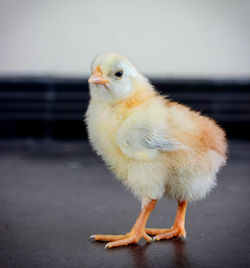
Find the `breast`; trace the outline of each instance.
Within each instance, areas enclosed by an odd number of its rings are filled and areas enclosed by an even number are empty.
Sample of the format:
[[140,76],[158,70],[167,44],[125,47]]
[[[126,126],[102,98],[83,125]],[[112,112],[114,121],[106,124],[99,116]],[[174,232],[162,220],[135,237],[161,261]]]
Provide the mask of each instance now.
[[122,153],[119,147],[118,147],[115,139],[117,131],[122,121],[122,117],[109,106],[102,103],[98,103],[91,101],[88,108],[86,115],[86,120],[88,132],[89,139],[92,146],[97,153],[97,154],[101,156],[111,170],[115,172],[118,177],[126,178],[127,174],[127,167],[125,167],[127,160],[125,156]]

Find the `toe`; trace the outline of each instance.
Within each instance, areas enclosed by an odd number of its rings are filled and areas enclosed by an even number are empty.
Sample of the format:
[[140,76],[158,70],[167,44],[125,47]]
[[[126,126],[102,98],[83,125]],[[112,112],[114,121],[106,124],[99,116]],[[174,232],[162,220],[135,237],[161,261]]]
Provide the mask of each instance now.
[[164,239],[169,239],[177,235],[177,231],[175,230],[162,234],[157,234],[159,235],[154,236],[153,240],[156,241],[158,241]]
[[156,241],[164,239],[170,239],[170,238],[183,236],[184,238],[186,237],[186,233],[184,228],[182,228],[174,227],[174,228],[167,232],[162,234],[157,234],[159,235],[154,236],[153,240],[155,241],[156,239]]
[[120,240],[127,237],[128,236],[127,234],[123,235],[109,235],[97,234],[95,235],[91,235],[90,238],[91,239],[98,241],[106,241],[110,242],[111,241],[115,241]]
[[151,228],[146,228],[145,231],[147,234],[152,235],[156,235],[166,233],[172,230],[172,228],[168,229]]
[[110,242],[104,246],[106,247],[104,248],[111,248],[115,247],[124,246],[132,243],[136,243],[136,239],[135,241],[134,237],[130,237],[116,241],[112,242]]

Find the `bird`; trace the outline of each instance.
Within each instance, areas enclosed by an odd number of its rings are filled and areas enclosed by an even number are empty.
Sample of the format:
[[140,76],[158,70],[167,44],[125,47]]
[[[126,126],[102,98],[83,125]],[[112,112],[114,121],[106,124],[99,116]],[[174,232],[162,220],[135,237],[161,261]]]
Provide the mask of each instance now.
[[[184,105],[173,101],[166,96],[160,94],[143,74],[138,71],[136,66],[123,55],[115,53],[97,55],[91,63],[91,75],[88,80],[89,85],[90,99],[85,117],[89,141],[97,155],[101,157],[117,179],[121,181],[141,202],[141,209],[139,215],[130,231],[126,234],[116,235],[95,234],[90,236],[94,241],[106,241],[105,249],[137,243],[142,237],[148,242],[174,238],[186,237],[185,222],[186,211],[188,202],[204,199],[207,195],[216,185],[216,176],[221,167],[226,164],[227,156],[227,142],[225,132],[214,120]],[[177,210],[174,225],[170,228],[146,228],[146,223],[158,200],[164,198],[177,200]]]

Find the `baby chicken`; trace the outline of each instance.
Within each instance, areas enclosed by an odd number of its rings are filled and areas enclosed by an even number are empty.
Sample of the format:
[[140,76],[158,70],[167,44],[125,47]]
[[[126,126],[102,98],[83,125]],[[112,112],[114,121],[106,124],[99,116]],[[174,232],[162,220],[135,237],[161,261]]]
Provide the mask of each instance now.
[[[143,237],[147,242],[153,241],[149,235],[154,236],[153,240],[169,239],[173,237],[186,236],[185,227],[185,214],[188,201],[201,200],[216,186],[216,174],[221,166],[225,164],[227,145],[224,132],[213,120],[201,115],[197,112],[191,111],[188,107],[169,100],[157,92],[149,82],[128,59],[121,55],[112,53],[107,55],[98,55],[91,64],[92,73],[89,80],[91,98],[86,115],[86,122],[90,141],[94,149],[103,159],[116,176],[120,180],[140,199],[142,205],[140,213],[130,232],[123,235],[96,235],[90,236],[96,240],[108,241],[106,248],[116,247],[136,243]],[[177,200],[178,204],[177,212],[174,224],[170,229],[161,229],[145,228],[146,222],[156,203],[162,196]]]

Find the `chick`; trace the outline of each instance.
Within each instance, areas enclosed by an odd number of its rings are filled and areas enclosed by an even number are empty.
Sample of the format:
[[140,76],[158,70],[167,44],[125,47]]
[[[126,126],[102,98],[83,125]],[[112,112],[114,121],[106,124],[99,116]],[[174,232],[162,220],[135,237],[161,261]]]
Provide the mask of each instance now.
[[[169,239],[173,237],[186,236],[185,227],[185,214],[188,201],[201,200],[216,186],[216,172],[225,164],[227,145],[224,131],[211,119],[191,110],[185,106],[169,100],[157,92],[149,82],[128,59],[118,54],[113,53],[106,55],[98,55],[91,64],[92,73],[89,79],[91,97],[86,115],[86,121],[90,142],[97,153],[103,159],[119,180],[137,196],[142,204],[141,211],[130,232],[124,235],[96,235],[90,236],[96,240],[108,241],[106,248],[116,247],[136,243],[143,237],[149,243],[152,239],[149,235],[154,236],[153,240]],[[178,202],[177,212],[174,224],[170,229],[159,229],[145,228],[146,222],[156,203],[162,197],[174,199]]]

